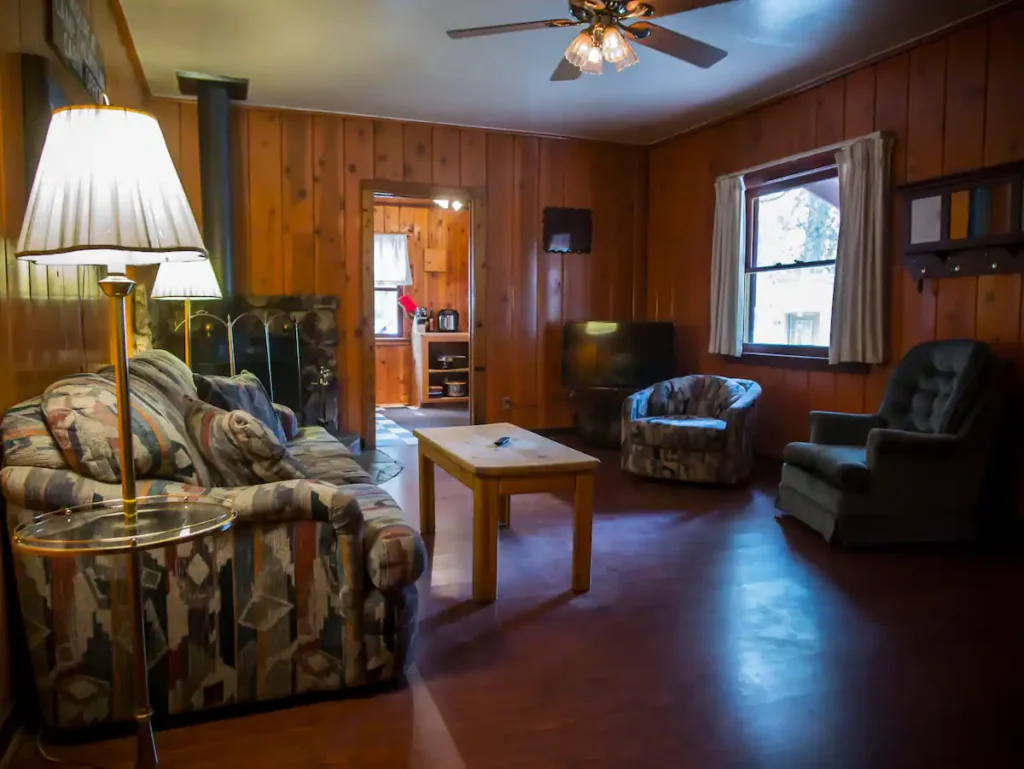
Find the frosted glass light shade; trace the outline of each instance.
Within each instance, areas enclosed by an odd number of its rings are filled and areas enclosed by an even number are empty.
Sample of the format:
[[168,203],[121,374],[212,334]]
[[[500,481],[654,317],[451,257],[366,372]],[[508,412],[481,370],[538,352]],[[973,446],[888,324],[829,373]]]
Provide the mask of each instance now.
[[183,301],[212,300],[222,298],[222,293],[211,263],[208,259],[189,262],[169,262],[161,264],[156,277],[151,295],[151,299]]
[[586,64],[591,53],[595,48],[593,35],[591,30],[587,29],[579,34],[572,42],[565,53],[565,59],[578,68],[583,69]]
[[601,47],[604,60],[614,65],[619,72],[638,62],[638,56],[617,27],[609,27],[604,29]]
[[588,53],[586,62],[580,68],[583,74],[600,75],[603,73],[603,66],[604,62],[600,48],[595,46],[590,49]]
[[17,258],[50,265],[106,265],[113,271],[123,271],[124,266],[206,259],[207,252],[157,121],[148,113],[116,107],[90,105],[63,108],[54,111],[37,169],[16,251]]

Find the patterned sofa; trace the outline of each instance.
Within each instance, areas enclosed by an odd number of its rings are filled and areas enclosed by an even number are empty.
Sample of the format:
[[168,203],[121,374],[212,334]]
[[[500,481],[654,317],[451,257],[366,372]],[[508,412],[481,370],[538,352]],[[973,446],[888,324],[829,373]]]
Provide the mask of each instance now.
[[[417,598],[415,583],[427,564],[424,544],[388,494],[374,485],[342,444],[319,427],[300,427],[288,408],[273,406],[289,453],[307,477],[240,487],[219,487],[185,425],[184,411],[197,395],[191,371],[173,355],[157,349],[132,358],[133,431],[139,496],[178,493],[230,499],[240,517],[230,532],[143,553],[143,581],[152,699],[156,713],[173,715],[230,705],[280,699],[310,692],[356,687],[397,678],[410,661],[416,632]],[[123,555],[52,560],[15,555],[15,573],[42,721],[48,729],[64,730],[132,719],[132,665]],[[104,467],[95,457],[117,435],[111,371],[70,376],[7,412],[2,423],[4,466],[0,473],[9,529],[37,512],[120,497],[119,468]]]
[[624,401],[622,414],[621,453],[622,467],[635,474],[694,482],[736,484],[748,477],[752,467],[753,441],[761,386],[752,381],[708,375],[691,375],[659,383],[631,396]]

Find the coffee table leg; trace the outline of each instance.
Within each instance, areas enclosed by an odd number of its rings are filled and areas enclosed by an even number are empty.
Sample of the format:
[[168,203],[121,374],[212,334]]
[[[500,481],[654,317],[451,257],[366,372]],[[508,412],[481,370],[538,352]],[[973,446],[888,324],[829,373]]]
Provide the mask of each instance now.
[[590,589],[591,577],[592,526],[593,514],[593,473],[577,474],[574,499],[574,522],[572,572],[572,588],[574,592],[585,592]]
[[498,524],[502,528],[508,528],[511,524],[511,516],[510,509],[511,495],[501,495],[499,505],[500,512]]
[[419,449],[419,498],[421,534],[427,535],[435,533],[435,513],[434,462],[424,454],[423,446],[421,441]]
[[500,498],[497,481],[483,478],[474,478],[473,555],[473,598],[479,603],[491,603],[496,599],[497,585],[497,529],[500,506]]

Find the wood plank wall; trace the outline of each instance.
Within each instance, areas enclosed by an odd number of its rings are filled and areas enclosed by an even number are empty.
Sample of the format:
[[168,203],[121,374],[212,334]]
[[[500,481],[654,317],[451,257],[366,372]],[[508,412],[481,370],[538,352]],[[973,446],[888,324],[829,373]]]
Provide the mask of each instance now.
[[[651,150],[647,312],[650,319],[674,320],[678,333],[678,372],[706,372],[748,377],[761,383],[765,394],[755,449],[764,455],[779,456],[786,442],[808,439],[808,410],[819,409],[859,412],[876,410],[889,374],[889,364],[864,375],[800,371],[746,365],[707,353],[715,177],[876,130],[888,130],[897,136],[892,165],[894,184],[1024,159],[1024,124],[1020,111],[1024,98],[1024,10],[1018,5],[990,19],[965,25],[940,38],[716,126],[671,140]],[[899,264],[902,218],[894,195],[889,324],[891,356],[897,359],[915,343],[936,338],[973,337],[993,343],[1002,354],[1016,362],[1024,356],[1021,316],[1022,286],[1019,274],[925,281],[923,293]]]
[[[447,307],[459,311],[460,329],[467,330],[469,321],[469,294],[470,212],[465,208],[457,212],[436,207],[377,205],[374,210],[374,229],[376,233],[405,234],[409,236],[409,249],[413,283],[405,291],[419,306],[436,311]],[[410,341],[378,340],[375,352],[376,376],[376,403],[387,405],[406,404],[410,402],[415,381]],[[443,272],[426,272],[424,268],[425,253],[427,248],[444,250],[447,258],[447,269]],[[407,324],[406,334],[411,330]]]
[[[86,101],[85,92],[61,66],[46,41],[46,4],[40,0],[0,0],[0,414],[19,401],[40,394],[49,384],[64,375],[105,365],[110,359],[109,326],[111,308],[96,284],[101,275],[97,268],[45,268],[15,261],[15,248],[27,200],[20,53],[38,54],[50,58],[58,82],[71,103]],[[107,0],[83,0],[82,4],[105,56],[110,102],[131,107],[143,107],[143,88],[136,78]],[[8,717],[13,706],[5,615],[0,611],[0,724]],[[0,575],[0,609],[5,591]]]
[[[364,183],[406,181],[448,185],[483,191],[487,200],[487,295],[478,299],[486,335],[486,413],[488,421],[509,420],[528,427],[566,426],[572,420],[560,385],[561,327],[565,319],[632,319],[645,311],[646,149],[596,142],[558,139],[288,110],[236,107],[234,131],[240,162],[236,171],[236,256],[239,290],[255,293],[298,293],[313,291],[340,296],[339,376],[342,388],[342,420],[349,429],[360,433],[364,378],[359,367],[361,347],[360,192]],[[541,251],[541,212],[545,206],[593,207],[595,217],[593,254],[557,256]],[[178,135],[182,148],[197,136],[195,108],[187,102],[155,98],[151,105],[168,136]],[[187,188],[199,161],[180,151],[176,160]],[[510,411],[501,408],[504,396],[513,399]]]

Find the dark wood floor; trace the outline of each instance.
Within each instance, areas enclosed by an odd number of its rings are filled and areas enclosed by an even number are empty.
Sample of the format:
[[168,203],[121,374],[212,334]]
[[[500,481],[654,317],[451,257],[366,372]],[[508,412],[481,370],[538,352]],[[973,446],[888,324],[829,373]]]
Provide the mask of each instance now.
[[[772,466],[754,486],[739,490],[702,489],[634,479],[619,472],[615,455],[608,453],[597,483],[592,592],[570,595],[570,507],[567,500],[541,495],[513,499],[513,530],[501,532],[498,602],[480,610],[470,603],[470,494],[438,470],[437,530],[430,572],[422,579],[421,642],[408,687],[369,698],[329,702],[158,733],[163,767],[335,767],[433,769],[759,768],[990,769],[1024,766],[1024,624],[1021,620],[1024,568],[1018,556],[1004,549],[929,548],[863,553],[837,552],[800,525],[774,517]],[[123,741],[53,752],[114,767],[129,766],[131,743]],[[417,521],[415,447],[393,450],[408,466],[388,487]],[[26,745],[16,768],[44,766]]]

